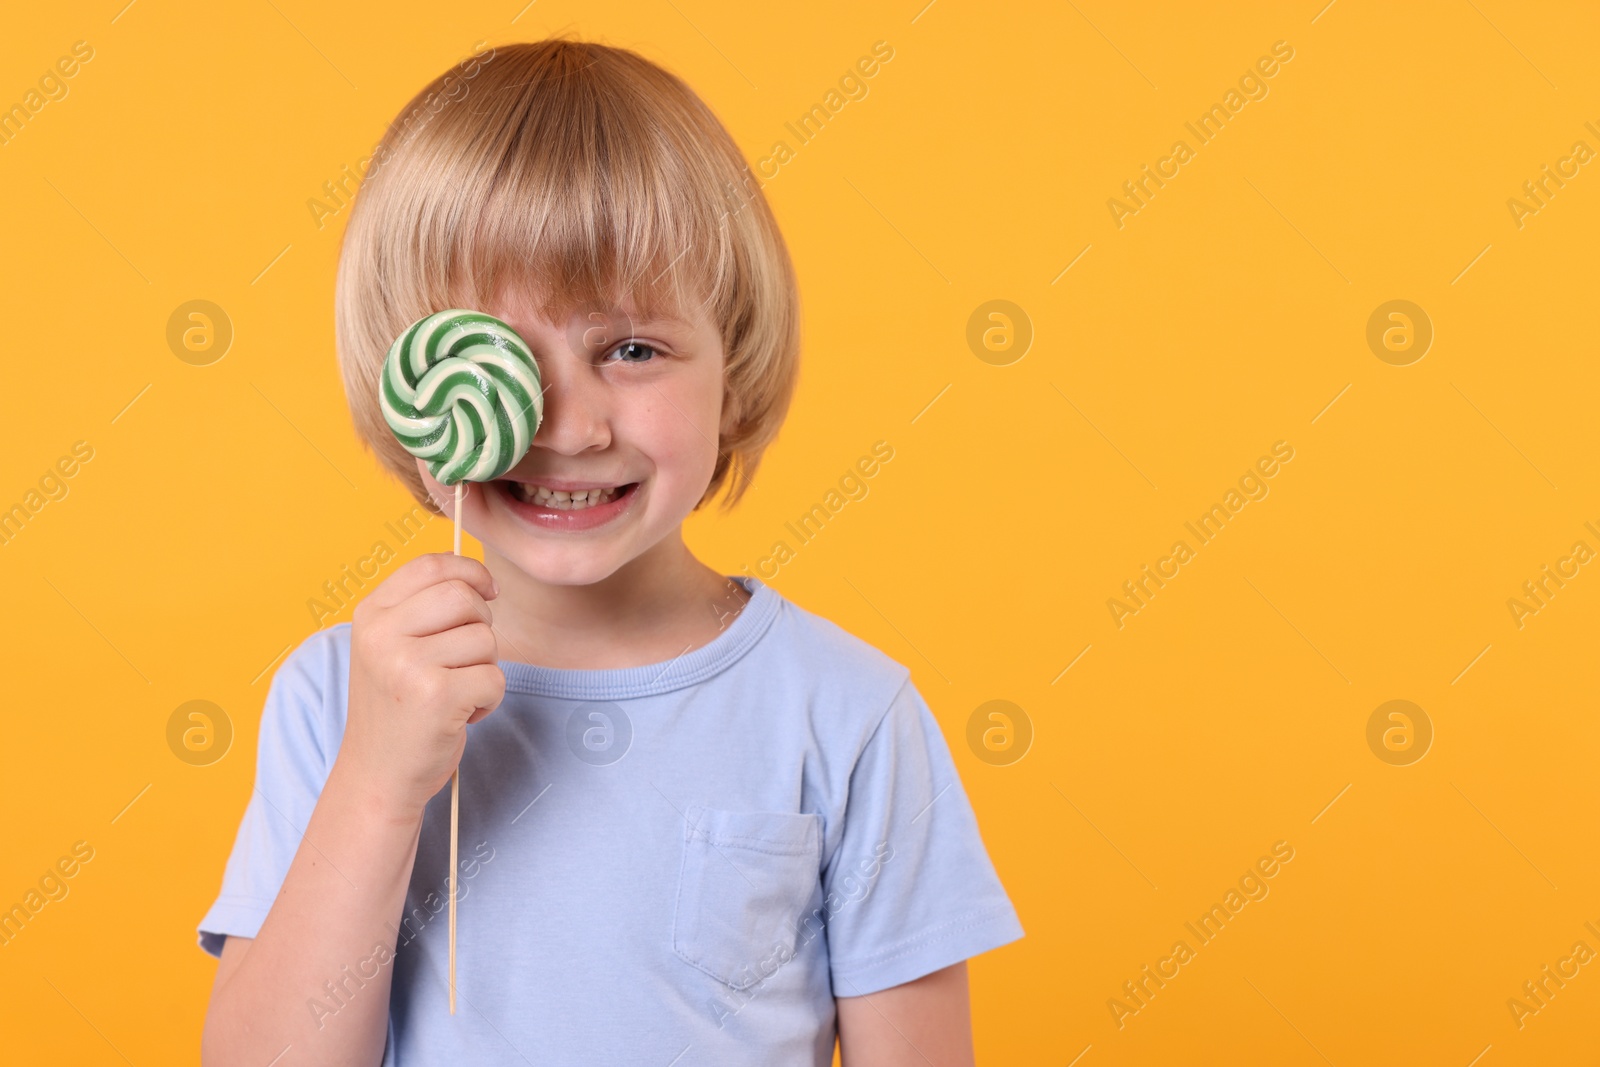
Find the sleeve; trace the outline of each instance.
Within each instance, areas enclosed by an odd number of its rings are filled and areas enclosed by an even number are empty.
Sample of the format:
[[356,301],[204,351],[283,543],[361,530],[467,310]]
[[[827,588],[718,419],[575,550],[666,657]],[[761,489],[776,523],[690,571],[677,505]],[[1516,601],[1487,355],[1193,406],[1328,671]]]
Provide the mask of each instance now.
[[276,898],[326,780],[331,761],[327,737],[329,725],[343,707],[342,656],[337,655],[336,632],[327,629],[312,635],[291,653],[273,676],[261,715],[254,785],[224,871],[220,893],[198,926],[200,949],[219,957],[226,936],[255,937]]
[[862,751],[851,773],[841,841],[823,871],[825,925],[834,996],[858,996],[899,985],[1023,937],[1024,931],[983,844],[977,822],[938,723],[908,676]]

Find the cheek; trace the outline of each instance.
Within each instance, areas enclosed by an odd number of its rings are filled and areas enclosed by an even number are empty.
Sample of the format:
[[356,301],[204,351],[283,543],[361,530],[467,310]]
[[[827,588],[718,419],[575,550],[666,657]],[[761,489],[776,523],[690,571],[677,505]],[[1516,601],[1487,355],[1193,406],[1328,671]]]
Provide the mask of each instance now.
[[689,484],[698,493],[717,463],[721,398],[719,381],[712,390],[691,382],[674,383],[646,391],[642,408],[630,423],[630,434],[636,447],[651,458],[662,481]]
[[663,404],[653,415],[648,424],[639,426],[638,449],[650,457],[658,482],[680,489],[697,493],[709,478],[717,459],[715,419],[705,420],[703,413],[698,417],[686,409],[681,412]]

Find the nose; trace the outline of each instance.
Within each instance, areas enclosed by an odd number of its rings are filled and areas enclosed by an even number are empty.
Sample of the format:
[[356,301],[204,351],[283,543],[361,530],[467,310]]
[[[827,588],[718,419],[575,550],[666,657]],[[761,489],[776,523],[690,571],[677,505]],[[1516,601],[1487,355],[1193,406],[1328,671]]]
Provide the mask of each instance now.
[[562,342],[546,346],[540,365],[544,395],[543,417],[531,445],[532,450],[542,448],[561,455],[573,455],[606,449],[611,441],[611,397],[599,362],[603,355],[582,351]]

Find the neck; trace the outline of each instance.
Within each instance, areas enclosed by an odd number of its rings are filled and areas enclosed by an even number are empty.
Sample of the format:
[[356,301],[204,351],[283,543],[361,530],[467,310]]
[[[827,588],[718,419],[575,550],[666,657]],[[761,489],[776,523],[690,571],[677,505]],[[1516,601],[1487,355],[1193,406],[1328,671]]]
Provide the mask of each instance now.
[[599,582],[585,585],[557,584],[540,581],[484,545],[484,561],[500,586],[500,595],[490,603],[500,658],[567,669],[599,669],[637,666],[662,662],[708,642],[724,630],[750,596],[741,588],[730,589],[726,578],[697,559],[682,541],[680,529]]

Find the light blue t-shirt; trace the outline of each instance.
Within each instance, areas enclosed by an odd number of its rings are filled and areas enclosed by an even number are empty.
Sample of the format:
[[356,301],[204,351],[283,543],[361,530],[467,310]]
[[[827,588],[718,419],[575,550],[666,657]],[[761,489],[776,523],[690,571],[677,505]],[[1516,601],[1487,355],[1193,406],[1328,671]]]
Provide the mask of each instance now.
[[[835,1034],[835,997],[867,994],[906,982],[1024,936],[1019,920],[994,870],[941,731],[905,667],[831,622],[799,607],[757,579],[733,575],[753,597],[711,642],[669,661],[633,668],[573,670],[502,661],[508,691],[497,711],[471,727],[460,769],[457,1015],[448,1014],[447,949],[450,788],[429,802],[392,959],[363,961],[327,979],[347,998],[382,965],[394,968],[384,1067],[431,1065],[830,1064]],[[345,723],[350,630],[342,623],[306,638],[274,675],[262,715],[256,779],[216,900],[198,927],[201,948],[219,955],[224,935],[255,937],[277,895],[340,744]],[[326,1022],[342,1002],[327,994],[306,1010]]]

